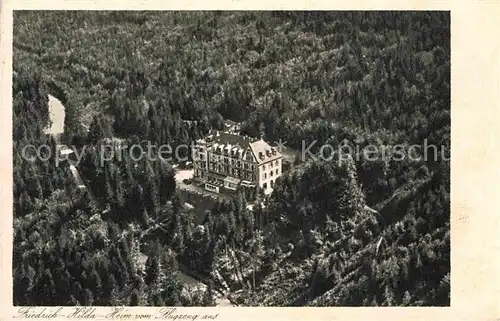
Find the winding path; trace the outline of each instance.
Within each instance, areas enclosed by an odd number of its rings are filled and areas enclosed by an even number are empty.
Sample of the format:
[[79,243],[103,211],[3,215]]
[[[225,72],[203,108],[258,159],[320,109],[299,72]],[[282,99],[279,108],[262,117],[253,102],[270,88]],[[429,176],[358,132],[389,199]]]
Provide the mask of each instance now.
[[[60,140],[64,130],[65,108],[61,101],[51,95],[48,95],[49,101],[49,112],[50,126],[44,130],[46,133],[53,136],[58,146],[58,151],[68,147],[62,145]],[[191,291],[197,288],[205,289],[209,286],[204,281],[196,277],[195,273],[183,265],[179,272],[181,275],[181,279],[185,284],[186,291]],[[78,169],[75,165],[70,164],[70,170],[79,188],[86,189],[90,194],[92,190],[88,188]],[[216,302],[216,306],[234,306],[218,289],[214,289],[219,295],[215,298]],[[141,234],[141,237],[149,233],[152,229],[157,228],[163,229],[159,224],[154,227],[146,230]]]

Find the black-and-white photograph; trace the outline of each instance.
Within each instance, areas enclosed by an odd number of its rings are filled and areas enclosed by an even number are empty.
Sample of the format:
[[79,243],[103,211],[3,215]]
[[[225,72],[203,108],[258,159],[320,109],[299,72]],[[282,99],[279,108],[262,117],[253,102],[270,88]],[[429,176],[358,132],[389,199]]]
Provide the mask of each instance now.
[[450,306],[450,11],[42,11],[13,11],[12,135],[13,139],[13,306],[279,307]]

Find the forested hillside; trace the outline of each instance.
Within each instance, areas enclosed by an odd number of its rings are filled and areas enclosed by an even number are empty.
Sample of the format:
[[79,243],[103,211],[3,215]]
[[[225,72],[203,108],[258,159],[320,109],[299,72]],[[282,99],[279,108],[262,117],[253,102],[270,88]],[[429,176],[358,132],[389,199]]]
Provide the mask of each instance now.
[[[78,189],[65,161],[56,167],[54,157],[47,161],[41,161],[35,157],[33,149],[29,148],[27,157],[23,157],[23,147],[30,145],[37,147],[47,145],[55,149],[55,141],[41,131],[47,122],[47,89],[39,74],[14,74],[14,125],[14,244],[13,251],[14,305],[201,305],[204,297],[187,297],[181,293],[182,284],[178,277],[175,256],[156,239],[147,242],[141,241],[157,231],[148,216],[160,217],[159,209],[166,210],[167,200],[171,200],[168,207],[176,213],[174,218],[181,214],[180,201],[173,193],[175,182],[169,182],[167,188],[162,185],[161,194],[152,201],[147,197],[155,197],[153,192],[144,197],[136,192],[131,199],[130,192],[121,188],[125,182],[128,189],[151,186],[157,192],[156,181],[151,177],[159,177],[159,184],[165,184],[168,180],[168,169],[148,168],[145,176],[143,171],[136,170],[134,179],[143,179],[137,183],[117,178],[121,170],[130,172],[131,161],[127,159],[117,164],[108,164],[115,180],[107,179],[115,185],[102,192],[94,188],[95,199],[84,189]],[[141,260],[141,254],[146,255],[147,261]],[[104,194],[107,198],[106,203],[101,202]],[[183,228],[188,229],[191,225],[185,224]]]
[[[172,305],[211,304],[211,298],[184,298],[176,274],[178,261],[213,279],[215,286],[228,286],[241,305],[449,305],[450,267],[450,165],[450,13],[430,12],[146,12],[24,11],[14,13],[14,234],[14,304],[117,304]],[[384,148],[417,146],[417,158],[380,157],[375,160],[353,157],[340,160],[302,159],[278,181],[271,197],[249,212],[244,196],[208,209],[204,226],[196,226],[177,195],[171,169],[168,164],[124,159],[98,167],[98,146],[113,140],[123,144],[144,141],[175,146],[200,137],[212,128],[221,129],[225,119],[243,122],[243,133],[273,142],[280,139],[299,152],[303,144],[318,140],[311,152],[318,153],[321,144]],[[27,144],[55,144],[42,131],[48,122],[47,93],[57,96],[66,106],[65,142],[87,147],[80,169],[90,183],[92,195],[77,189],[66,166],[23,160],[19,151]],[[138,252],[149,257],[143,274],[138,266]],[[437,145],[437,150],[422,150],[427,145]]]

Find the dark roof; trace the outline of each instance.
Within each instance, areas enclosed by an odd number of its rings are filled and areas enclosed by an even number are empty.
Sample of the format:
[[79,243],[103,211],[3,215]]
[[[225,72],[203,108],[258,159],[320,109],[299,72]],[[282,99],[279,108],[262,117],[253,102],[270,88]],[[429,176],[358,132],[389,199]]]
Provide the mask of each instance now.
[[[227,145],[228,143],[234,147],[238,147],[244,149],[250,148],[250,143],[255,142],[257,139],[246,136],[233,134],[219,131],[212,131],[207,138],[207,142],[209,141],[215,143]],[[212,139],[209,139],[210,135],[212,135]]]
[[204,140],[211,146],[218,145],[224,148],[229,144],[232,151],[235,147],[239,150],[240,154],[248,151],[252,154],[252,158],[259,164],[274,160],[282,157],[283,156],[262,139],[253,138],[248,136],[239,135],[221,131],[211,131]]

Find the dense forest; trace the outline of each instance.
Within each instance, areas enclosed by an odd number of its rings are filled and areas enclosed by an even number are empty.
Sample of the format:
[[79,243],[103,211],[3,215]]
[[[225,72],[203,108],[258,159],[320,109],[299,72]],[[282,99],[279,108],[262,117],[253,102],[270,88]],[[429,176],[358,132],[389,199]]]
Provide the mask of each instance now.
[[[237,304],[267,306],[419,306],[450,305],[450,16],[441,12],[155,12],[18,11],[14,13],[13,109],[14,191],[14,305],[214,305],[211,288],[226,289]],[[300,159],[277,181],[274,192],[249,211],[245,194],[207,209],[201,225],[186,207],[176,187],[171,164],[123,157],[99,166],[99,148],[104,144],[154,143],[176,145],[188,143],[213,129],[222,129],[225,120],[242,122],[242,133],[272,142],[282,140],[298,152],[304,142],[319,141],[311,151],[317,155],[322,144],[361,147],[420,146],[417,157],[398,159],[383,156],[374,161],[352,156],[334,160]],[[89,191],[78,188],[67,165],[22,158],[21,149],[28,144],[53,146],[57,143],[42,130],[49,124],[47,94],[55,95],[66,107],[64,142],[86,149],[79,169],[88,183]],[[179,275],[182,266],[210,279],[208,291],[194,295],[184,293]],[[424,148],[430,145],[439,146],[439,151]]]

